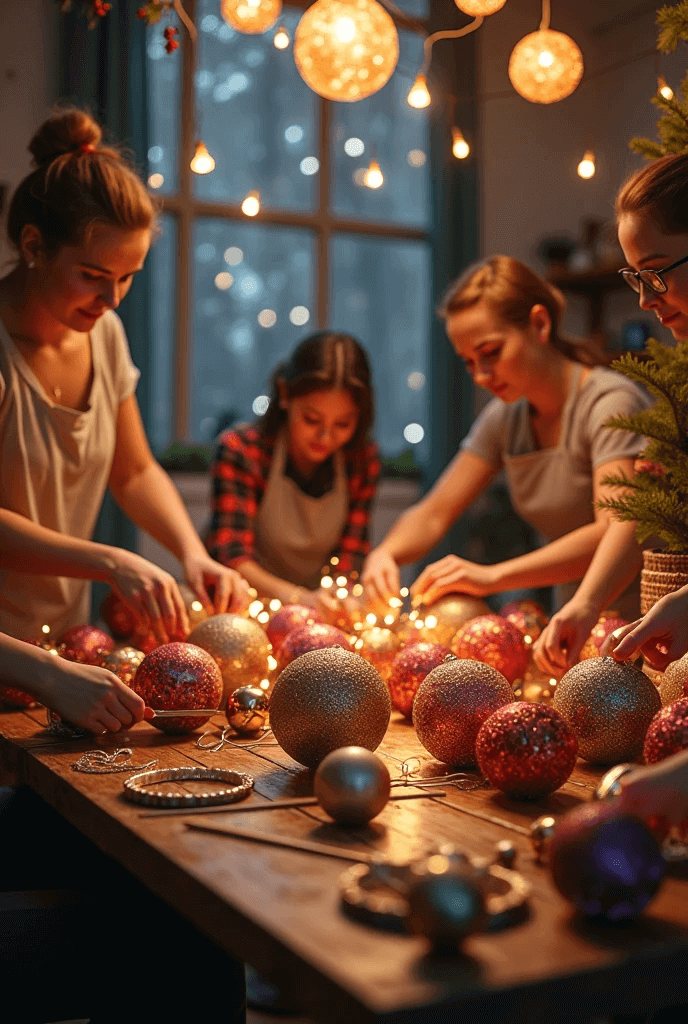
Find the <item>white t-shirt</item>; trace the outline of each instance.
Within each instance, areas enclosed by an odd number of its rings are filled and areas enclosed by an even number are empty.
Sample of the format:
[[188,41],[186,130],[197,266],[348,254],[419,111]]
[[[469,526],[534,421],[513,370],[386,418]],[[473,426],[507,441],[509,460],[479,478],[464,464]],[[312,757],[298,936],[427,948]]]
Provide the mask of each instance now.
[[[84,411],[63,407],[48,396],[0,321],[0,505],[24,516],[38,524],[76,538],[91,539],[109,477],[115,449],[117,416],[121,403],[133,394],[140,374],[132,362],[124,329],[117,314],[108,310],[90,332],[93,376],[88,408]],[[90,583],[84,580],[0,571],[0,630],[21,639],[39,638],[42,624],[48,624],[55,639],[71,626],[90,621]]]

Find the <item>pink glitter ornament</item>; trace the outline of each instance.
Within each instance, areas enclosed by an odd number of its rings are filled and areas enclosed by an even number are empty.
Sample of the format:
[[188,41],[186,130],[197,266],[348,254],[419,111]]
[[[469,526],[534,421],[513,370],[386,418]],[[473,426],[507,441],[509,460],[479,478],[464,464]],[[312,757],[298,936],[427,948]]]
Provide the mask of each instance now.
[[99,664],[102,656],[112,651],[115,646],[114,640],[102,630],[96,627],[84,624],[70,629],[64,634],[61,640],[64,649],[60,652],[62,657],[70,661],[95,665]]
[[479,768],[493,786],[514,799],[538,799],[552,793],[567,781],[576,763],[578,747],[576,736],[564,718],[554,709],[546,705],[526,702],[514,702],[497,709],[481,726],[476,742],[476,757]]
[[344,633],[335,627],[324,623],[313,623],[299,626],[289,632],[281,646],[279,663],[282,670],[296,658],[309,651],[339,646],[350,652],[351,647],[348,639]]
[[617,629],[628,624],[623,618],[612,616],[608,617],[603,614],[593,628],[580,653],[579,660],[585,660],[601,656],[601,650],[608,636]]
[[688,698],[682,698],[662,708],[654,717],[650,723],[645,738],[643,751],[645,760],[648,764],[654,764],[677,752],[688,748]]
[[207,722],[209,718],[184,717],[183,709],[218,708],[222,697],[222,677],[219,667],[210,654],[195,645],[184,643],[171,643],[157,648],[142,661],[131,683],[131,688],[144,699],[147,705],[156,710],[180,710],[180,716],[167,719],[153,719],[151,723],[162,731],[173,734],[187,734]]
[[508,621],[515,625],[527,643],[533,643],[541,634],[548,622],[548,617],[544,609],[538,602],[528,599],[524,599],[510,602],[502,607],[499,614]]
[[298,604],[287,604],[278,610],[266,627],[266,632],[273,648],[273,656],[279,660],[279,652],[282,644],[290,632],[299,626],[313,622],[322,622],[321,616],[312,608]]
[[449,765],[465,766],[475,764],[475,744],[477,735],[484,721],[500,707],[513,701],[513,689],[503,675],[490,665],[473,660],[452,658],[431,671],[419,685],[413,705],[413,722],[420,742],[435,758]]
[[512,685],[517,679],[522,679],[528,666],[529,658],[529,650],[519,630],[513,623],[498,615],[484,615],[469,621],[456,635],[451,643],[452,652],[460,659],[475,659],[496,668]]
[[431,671],[443,663],[451,653],[450,649],[443,645],[426,642],[410,643],[394,657],[391,667],[388,685],[393,706],[407,717],[411,717],[414,699],[420,684]]

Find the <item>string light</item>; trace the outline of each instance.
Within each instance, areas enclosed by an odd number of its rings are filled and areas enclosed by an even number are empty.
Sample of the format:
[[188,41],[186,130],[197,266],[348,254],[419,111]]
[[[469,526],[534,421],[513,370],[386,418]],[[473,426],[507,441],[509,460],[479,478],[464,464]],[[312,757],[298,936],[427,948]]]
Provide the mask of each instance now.
[[221,0],[221,14],[226,23],[238,31],[247,34],[261,34],[273,26],[280,15],[282,8],[282,0]]
[[397,29],[389,13],[375,0],[318,0],[304,13],[297,26],[294,38],[293,54],[297,69],[308,86],[322,98],[338,101],[359,101],[379,91],[389,80],[398,62],[399,46]]
[[577,172],[580,177],[584,179],[591,179],[596,173],[595,157],[593,151],[589,150],[585,152],[583,159],[579,163],[577,167]]
[[425,75],[419,74],[416,78],[407,98],[408,104],[417,109],[422,109],[428,107],[431,102],[431,97],[427,87],[427,83]]
[[384,182],[384,178],[378,160],[372,159],[370,164],[364,175],[364,183],[368,188],[375,189],[380,188]]
[[466,159],[470,153],[470,147],[459,128],[453,126],[452,131],[452,152],[455,157],[460,160]]
[[260,212],[260,194],[256,189],[246,196],[241,205],[242,212],[249,217],[254,217]]
[[543,14],[539,30],[524,37],[515,46],[509,59],[508,74],[514,89],[522,96],[531,102],[546,104],[560,101],[574,92],[582,78],[584,66],[582,54],[576,43],[569,36],[549,29],[550,5],[549,0],[543,0]]
[[674,99],[674,93],[672,89],[668,84],[664,76],[659,74],[657,81],[658,92],[664,99],[669,100]]
[[215,162],[204,143],[205,142],[199,140],[196,144],[194,154],[190,163],[190,168],[194,173],[202,175],[207,174],[213,171],[215,167]]
[[277,30],[273,39],[273,43],[276,48],[282,50],[288,48],[290,41],[290,37],[286,29],[283,25],[280,25]]
[[463,12],[469,15],[476,16],[489,16],[502,8],[505,4],[507,0],[455,0],[456,6]]

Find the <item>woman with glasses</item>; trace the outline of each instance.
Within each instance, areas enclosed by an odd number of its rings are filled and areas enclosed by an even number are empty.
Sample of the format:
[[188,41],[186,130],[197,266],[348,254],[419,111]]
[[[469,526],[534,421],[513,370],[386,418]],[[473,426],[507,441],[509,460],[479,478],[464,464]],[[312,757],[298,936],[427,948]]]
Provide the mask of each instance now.
[[[426,568],[411,588],[416,602],[429,604],[450,591],[482,596],[503,590],[550,585],[560,586],[559,602],[570,596],[585,571],[608,524],[608,515],[595,509],[595,502],[609,492],[601,480],[609,473],[629,472],[643,444],[638,437],[605,427],[613,413],[639,411],[649,402],[634,383],[605,367],[591,345],[566,339],[560,329],[566,303],[561,292],[525,265],[510,257],[494,256],[471,267],[451,286],[440,307],[449,338],[476,383],[494,396],[477,419],[456,457],[430,492],[402,516],[366,561],[362,580],[372,594],[384,599],[399,591],[399,566],[423,558],[443,537],[451,525],[503,469],[515,510],[545,539],[544,547],[496,565],[479,565],[451,554]],[[621,604],[626,615],[637,615],[638,592],[629,591]]]
[[[662,325],[668,327],[679,344],[688,340],[688,154],[657,159],[631,177],[622,187],[615,203],[619,240],[629,266],[620,273],[638,294],[640,308],[653,312]],[[582,646],[603,607],[608,606],[638,573],[641,565],[641,550],[635,538],[635,523],[613,521],[575,595],[552,620],[536,645],[536,658],[544,669],[559,674],[576,662]],[[688,587],[660,600],[647,615],[619,632],[613,654],[619,660],[632,657],[639,649],[646,653],[651,664],[661,669],[688,650]],[[665,653],[655,647],[655,641],[660,641]]]

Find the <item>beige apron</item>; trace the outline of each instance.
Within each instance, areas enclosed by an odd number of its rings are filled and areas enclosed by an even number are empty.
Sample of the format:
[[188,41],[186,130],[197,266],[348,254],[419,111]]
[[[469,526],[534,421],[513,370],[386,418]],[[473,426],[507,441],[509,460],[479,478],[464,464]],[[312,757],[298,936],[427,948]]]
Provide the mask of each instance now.
[[297,585],[313,589],[319,586],[322,566],[327,565],[330,555],[340,542],[347,519],[349,500],[343,454],[340,450],[334,454],[334,480],[332,490],[317,499],[302,493],[295,481],[285,475],[287,452],[286,436],[281,432],[277,439],[265,491],[255,519],[255,547],[258,562],[268,571]]
[[[502,454],[512,505],[518,514],[549,542],[559,538],[594,521],[593,496],[593,481],[589,463],[585,463],[570,449],[569,440],[572,420],[583,368],[579,363],[572,377],[571,386],[563,410],[558,444],[554,447],[517,455]],[[637,579],[612,603],[622,616],[632,621],[639,616],[639,583]],[[555,587],[555,607],[559,608],[571,598],[577,589],[579,580]]]

